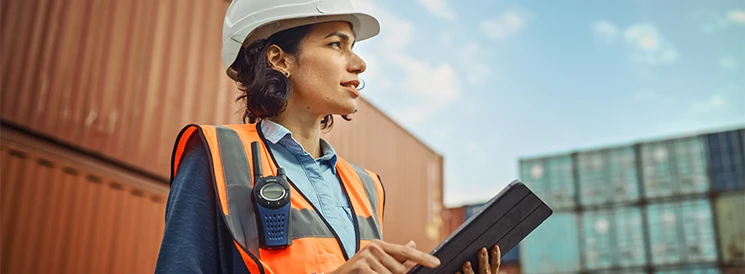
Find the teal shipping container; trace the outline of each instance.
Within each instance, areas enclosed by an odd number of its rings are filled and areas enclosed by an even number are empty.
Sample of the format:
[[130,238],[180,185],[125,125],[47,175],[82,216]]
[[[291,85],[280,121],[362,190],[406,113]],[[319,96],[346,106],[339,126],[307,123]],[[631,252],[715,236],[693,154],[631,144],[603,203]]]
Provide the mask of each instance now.
[[716,240],[710,201],[705,199],[653,204],[648,205],[647,210],[648,227],[652,259],[653,265],[681,264],[705,262],[717,262]]
[[610,270],[596,271],[592,271],[589,273],[598,274],[647,274],[649,273],[645,270],[636,268],[638,269],[618,269]]
[[520,249],[520,262],[523,273],[528,274],[539,274],[576,272],[580,270],[578,239],[577,215],[573,213],[555,213],[537,228],[522,241]]
[[641,158],[645,198],[666,197],[706,192],[710,189],[707,173],[705,144],[700,137],[688,137],[673,140],[645,143],[641,144]]
[[654,272],[656,274],[719,274],[722,272],[715,266],[707,266],[693,265],[691,266],[685,266],[681,267],[669,268],[660,269]]
[[520,161],[520,168],[521,180],[548,205],[554,210],[570,209],[576,207],[576,189],[573,174],[573,162],[570,154],[565,155],[536,159],[528,159]]
[[612,209],[585,211],[582,215],[582,235],[581,239],[584,259],[583,270],[591,270],[613,268],[625,268],[642,267],[646,265],[646,251],[644,245],[644,236],[642,210],[638,207],[618,207]]
[[738,265],[742,266],[745,274],[745,193],[739,193],[723,194],[715,199],[715,209],[717,220],[717,233],[719,237],[719,246],[722,262],[724,265]]
[[708,144],[709,158],[709,162],[712,178],[712,189],[716,191],[735,191],[742,190],[745,186],[745,129],[725,132],[708,134],[706,138]]
[[578,176],[580,191],[580,204],[584,206],[612,203],[620,203],[638,201],[640,197],[638,183],[638,176],[636,166],[635,152],[633,146],[627,146],[609,149],[580,152],[577,157]]

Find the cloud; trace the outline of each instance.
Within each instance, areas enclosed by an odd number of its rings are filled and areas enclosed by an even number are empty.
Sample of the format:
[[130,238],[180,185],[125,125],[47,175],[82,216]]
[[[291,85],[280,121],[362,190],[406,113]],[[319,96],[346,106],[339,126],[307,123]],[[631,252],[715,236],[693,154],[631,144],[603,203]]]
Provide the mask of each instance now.
[[729,56],[725,57],[721,57],[718,61],[719,66],[724,69],[730,70],[734,70],[738,69],[739,65],[739,63],[737,59],[733,57]]
[[707,114],[714,111],[718,110],[727,105],[725,98],[719,95],[712,95],[710,98],[704,101],[694,103],[691,107],[691,111],[696,114]]
[[482,60],[486,60],[489,58],[484,58],[490,55],[488,50],[475,42],[469,42],[464,45],[462,49],[458,51],[458,63],[462,70],[469,72],[466,76],[466,83],[477,86],[485,86],[496,74],[495,70],[489,65]]
[[673,46],[671,42],[667,41],[658,29],[654,26],[650,24],[641,23],[635,24],[626,29],[624,36],[627,45],[632,51],[631,56],[632,60],[637,62],[654,65],[659,64],[668,64],[673,63],[678,59],[679,55],[677,49]]
[[403,89],[413,94],[417,99],[414,103],[406,107],[402,111],[396,112],[403,123],[411,125],[422,122],[458,98],[460,94],[459,84],[459,80],[454,70],[450,64],[442,64],[434,66],[427,63],[402,56],[399,56],[394,62],[403,69],[405,73]]
[[733,24],[745,24],[745,11],[739,10],[732,10],[725,12],[716,11],[709,9],[697,9],[691,14],[691,18],[698,26],[703,33],[710,34],[726,30]]
[[496,17],[497,18],[483,20],[480,24],[480,28],[489,36],[496,39],[502,39],[516,34],[524,28],[525,22],[525,15],[518,11],[512,10],[513,11],[508,11]]
[[609,43],[613,43],[619,35],[619,28],[615,25],[607,21],[598,21],[592,25],[593,32],[597,38]]
[[455,15],[452,10],[449,6],[446,0],[418,0],[417,2],[422,5],[431,13],[436,16],[441,18],[450,20],[455,18]]
[[411,42],[411,38],[414,32],[414,27],[412,23],[389,15],[379,17],[385,19],[386,25],[390,27],[385,27],[385,33],[383,39],[381,39],[383,43],[383,49],[390,52],[399,52],[405,48]]
[[728,12],[728,19],[732,21],[733,22],[741,24],[745,24],[745,10],[732,10]]

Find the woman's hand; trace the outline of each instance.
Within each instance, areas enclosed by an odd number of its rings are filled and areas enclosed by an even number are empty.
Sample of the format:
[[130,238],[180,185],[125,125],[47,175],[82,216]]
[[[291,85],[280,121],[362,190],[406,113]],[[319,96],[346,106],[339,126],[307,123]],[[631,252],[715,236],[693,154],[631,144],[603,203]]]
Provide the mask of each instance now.
[[429,254],[419,251],[412,247],[411,241],[408,245],[399,245],[385,242],[378,240],[373,240],[358,252],[338,269],[332,272],[332,274],[351,273],[404,273],[408,270],[410,263],[419,264],[426,267],[434,268],[440,265],[440,260]]
[[[479,252],[478,256],[479,260],[479,274],[498,274],[501,261],[501,252],[498,246],[494,245],[489,256],[486,248],[482,248]],[[463,263],[462,269],[464,274],[474,274],[474,272],[470,262]],[[462,272],[456,272],[459,274]]]

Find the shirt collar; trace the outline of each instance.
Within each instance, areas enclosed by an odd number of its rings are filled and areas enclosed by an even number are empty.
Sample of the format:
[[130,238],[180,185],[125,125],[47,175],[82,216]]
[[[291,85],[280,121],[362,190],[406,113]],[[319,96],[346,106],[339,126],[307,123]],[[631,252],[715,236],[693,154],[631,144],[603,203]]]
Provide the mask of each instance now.
[[274,144],[276,144],[283,138],[288,135],[292,136],[291,132],[283,126],[270,120],[266,119],[262,119],[260,123],[261,129],[265,139]]
[[[285,127],[277,123],[267,119],[262,119],[260,126],[265,139],[273,144],[280,144],[294,154],[308,153],[303,150],[301,145],[292,137],[292,133]],[[338,161],[338,158],[334,149],[327,141],[322,138],[320,140],[320,148],[323,153],[321,157],[315,160],[327,161],[332,168],[332,170],[336,175],[336,165]]]

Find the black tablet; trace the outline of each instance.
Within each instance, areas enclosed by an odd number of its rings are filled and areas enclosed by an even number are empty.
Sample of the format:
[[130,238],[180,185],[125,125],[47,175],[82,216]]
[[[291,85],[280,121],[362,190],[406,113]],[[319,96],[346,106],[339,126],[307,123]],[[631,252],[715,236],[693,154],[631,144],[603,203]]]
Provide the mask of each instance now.
[[495,244],[499,245],[502,255],[508,252],[552,214],[552,210],[544,203],[519,180],[515,180],[503,190],[480,208],[478,213],[471,217],[430,253],[441,260],[441,265],[437,268],[432,269],[424,267],[418,265],[411,269],[409,273],[423,274],[437,273],[452,274],[462,270],[462,265],[469,260],[477,273],[478,269],[478,251],[485,246],[489,250]]

